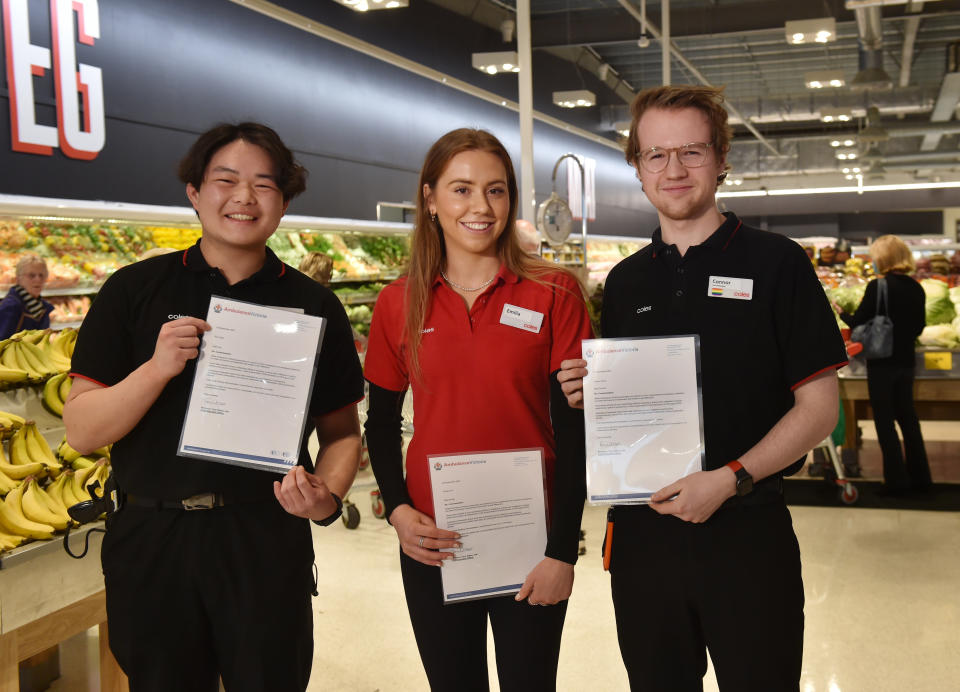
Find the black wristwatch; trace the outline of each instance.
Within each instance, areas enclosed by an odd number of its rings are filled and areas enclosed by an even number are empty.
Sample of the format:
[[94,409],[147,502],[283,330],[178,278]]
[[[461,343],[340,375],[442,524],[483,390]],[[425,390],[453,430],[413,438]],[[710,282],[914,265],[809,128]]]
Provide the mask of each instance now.
[[736,496],[741,497],[746,495],[753,491],[754,481],[752,477],[738,460],[734,460],[725,465],[736,473]]
[[319,520],[311,520],[317,525],[325,527],[334,523],[337,519],[341,517],[343,509],[343,503],[340,497],[334,493],[329,493],[335,500],[337,506],[334,512],[326,518]]

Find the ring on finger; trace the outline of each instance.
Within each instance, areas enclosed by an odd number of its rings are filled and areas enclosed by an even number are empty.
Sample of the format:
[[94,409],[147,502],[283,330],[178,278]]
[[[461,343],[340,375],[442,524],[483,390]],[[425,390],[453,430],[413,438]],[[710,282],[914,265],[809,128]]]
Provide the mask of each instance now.
[[423,546],[425,536],[420,536],[419,540],[418,547],[422,548]]

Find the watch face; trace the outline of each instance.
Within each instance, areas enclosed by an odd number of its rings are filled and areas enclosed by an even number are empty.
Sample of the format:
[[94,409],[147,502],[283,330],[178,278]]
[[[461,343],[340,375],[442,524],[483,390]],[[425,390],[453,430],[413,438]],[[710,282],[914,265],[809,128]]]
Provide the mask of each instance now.
[[753,478],[743,471],[743,476],[741,477],[738,472],[737,485],[737,496],[743,496],[753,491],[754,483]]

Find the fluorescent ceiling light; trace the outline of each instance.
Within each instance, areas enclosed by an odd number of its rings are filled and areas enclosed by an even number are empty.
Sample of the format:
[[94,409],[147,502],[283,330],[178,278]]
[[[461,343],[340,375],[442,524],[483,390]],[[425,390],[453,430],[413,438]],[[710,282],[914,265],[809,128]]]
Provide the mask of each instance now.
[[392,9],[409,6],[409,0],[335,0],[336,2],[355,11],[362,12],[375,10]]
[[934,189],[960,189],[960,181],[867,185],[862,184],[862,173],[853,176],[858,179],[858,186],[845,186],[770,190],[766,189],[724,192],[718,192],[717,197],[733,198],[738,197],[783,196],[801,195],[899,191]]
[[800,20],[793,20],[785,22],[785,36],[788,43],[796,45],[808,43],[824,43],[836,40],[836,21],[832,16],[818,19]]
[[472,66],[477,69],[488,74],[495,74],[503,72],[520,72],[518,52],[503,51],[501,52],[472,53]]
[[590,107],[596,104],[596,97],[594,93],[588,90],[581,90],[557,91],[552,92],[552,100],[555,105],[565,108]]
[[852,118],[852,114],[849,110],[838,108],[820,108],[821,121],[829,123],[834,122],[849,122]]
[[837,88],[845,86],[845,80],[842,70],[819,70],[804,73],[804,81],[807,88],[815,89],[830,88]]

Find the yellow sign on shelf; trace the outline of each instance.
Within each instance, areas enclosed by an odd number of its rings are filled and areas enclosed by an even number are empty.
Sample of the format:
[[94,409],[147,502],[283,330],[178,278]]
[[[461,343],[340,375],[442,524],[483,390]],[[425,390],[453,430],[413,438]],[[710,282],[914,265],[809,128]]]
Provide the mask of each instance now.
[[928,370],[952,370],[952,352],[924,352],[924,367]]

